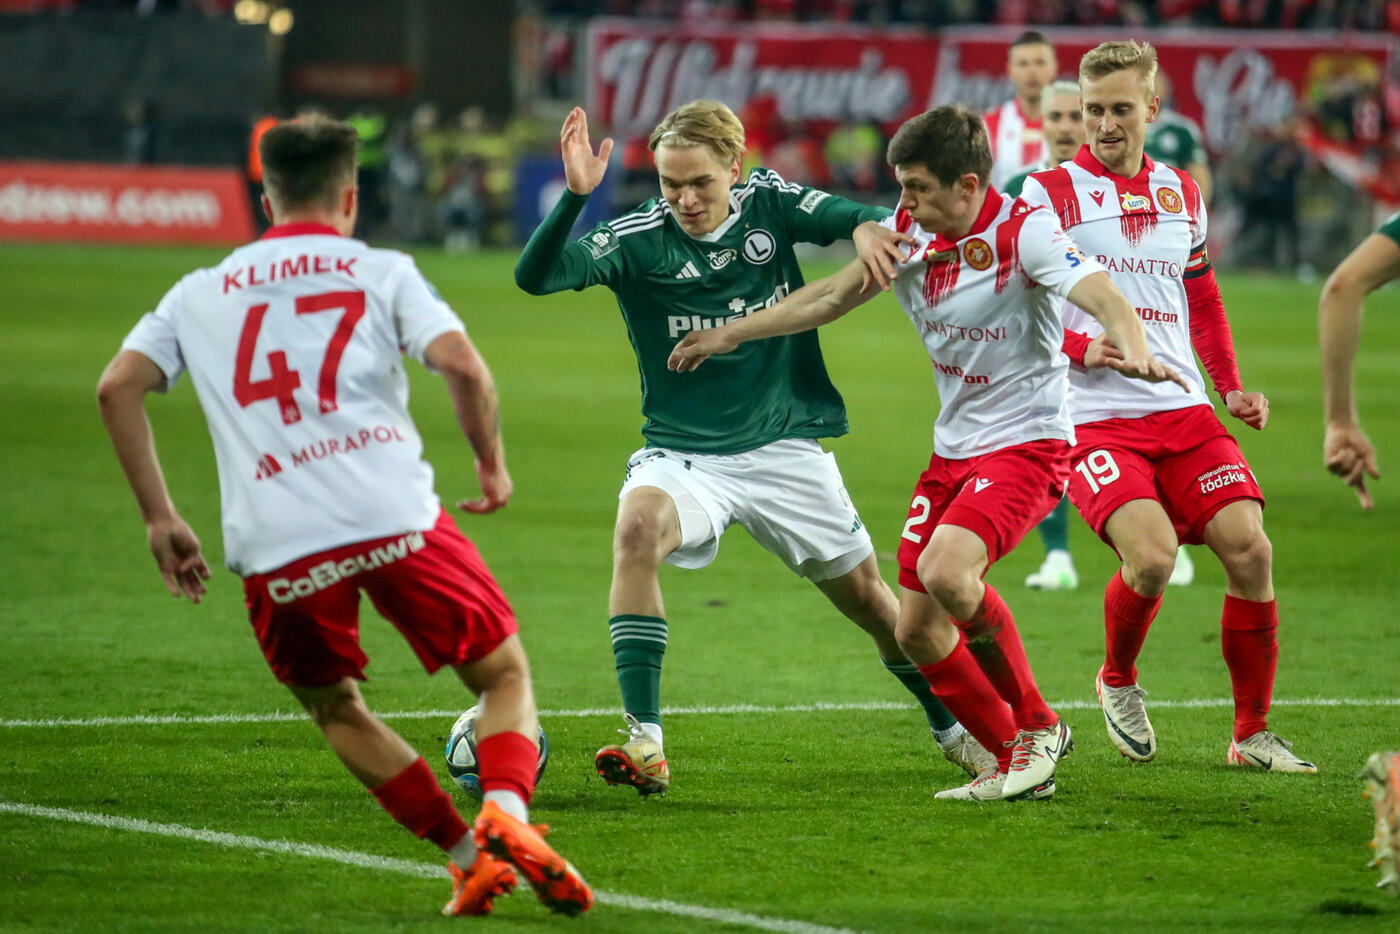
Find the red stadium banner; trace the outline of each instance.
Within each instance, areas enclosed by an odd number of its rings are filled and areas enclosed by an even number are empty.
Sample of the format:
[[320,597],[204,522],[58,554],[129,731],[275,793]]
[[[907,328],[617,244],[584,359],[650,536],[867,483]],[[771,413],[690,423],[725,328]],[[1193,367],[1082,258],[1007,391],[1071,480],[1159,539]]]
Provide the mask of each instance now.
[[[753,102],[772,101],[778,119],[811,124],[818,133],[836,123],[873,121],[889,132],[903,120],[930,107],[954,101],[984,111],[1009,99],[1014,92],[1005,71],[1007,49],[1020,27],[952,27],[934,34],[912,31],[759,24],[653,24],[624,20],[597,20],[588,29],[589,113],[623,140],[646,135],[667,111],[693,98],[715,97],[741,112]],[[1306,106],[1313,111],[1330,99],[1378,92],[1396,51],[1394,38],[1326,33],[1106,27],[1043,29],[1057,49],[1061,77],[1074,78],[1080,55],[1101,42],[1116,38],[1147,40],[1158,48],[1161,65],[1173,81],[1176,109],[1202,125],[1208,147],[1223,152],[1243,141],[1252,130],[1276,126]]]
[[623,139],[647,135],[668,111],[697,97],[719,99],[740,113],[752,102],[772,101],[779,119],[828,127],[837,123],[871,122],[890,128],[925,109],[938,58],[938,42],[927,32],[756,24],[692,25],[659,24],[624,20],[596,20],[588,28],[589,113]]
[[[1311,32],[1104,28],[1042,29],[1056,49],[1061,77],[1075,79],[1081,55],[1106,40],[1128,38],[1150,42],[1157,48],[1160,67],[1171,80],[1175,109],[1200,124],[1208,147],[1217,152],[1229,151],[1245,140],[1252,131],[1276,127],[1295,114],[1335,105],[1350,109],[1361,95],[1379,96],[1397,46],[1393,37]],[[1015,91],[1006,75],[1007,49],[1021,29],[956,27],[942,31],[938,73],[928,102],[935,105],[957,101],[985,111],[1009,99]]]
[[235,244],[253,239],[254,231],[246,182],[238,170],[28,162],[0,162],[0,240],[148,243]]

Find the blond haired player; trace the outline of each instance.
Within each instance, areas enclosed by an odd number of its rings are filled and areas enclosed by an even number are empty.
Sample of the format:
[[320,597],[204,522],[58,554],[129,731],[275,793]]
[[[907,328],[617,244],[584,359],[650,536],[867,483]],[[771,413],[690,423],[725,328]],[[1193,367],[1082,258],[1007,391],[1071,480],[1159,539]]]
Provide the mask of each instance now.
[[[1206,543],[1219,558],[1228,578],[1221,619],[1222,649],[1232,686],[1236,714],[1226,757],[1228,764],[1296,773],[1317,770],[1266,727],[1277,660],[1278,616],[1272,582],[1272,551],[1262,523],[1263,495],[1239,447],[1214,414],[1192,351],[1199,354],[1230,414],[1258,431],[1268,419],[1268,399],[1243,389],[1223,304],[1206,251],[1207,214],[1197,186],[1186,171],[1155,163],[1142,152],[1147,125],[1157,115],[1155,49],[1128,41],[1104,43],[1085,55],[1080,63],[1080,85],[1087,144],[1070,163],[1030,176],[1022,194],[1029,203],[1051,207],[1079,247],[1102,263],[1144,323],[1152,351],[1185,376],[1194,391],[1187,397],[1167,387],[1124,379],[1111,369],[1072,367],[1068,402],[1078,438],[1072,459],[1069,496],[1091,527],[1119,554],[1123,565],[1107,586],[1105,597],[1106,657],[1095,683],[1110,739],[1126,758],[1151,761],[1157,750],[1155,734],[1147,717],[1135,664],[1171,573],[1179,543]],[[1092,319],[1071,303],[1065,306],[1066,350],[1074,363],[1092,364],[1115,350]]]
[[[449,854],[453,892],[443,914],[483,914],[524,875],[550,909],[572,915],[588,909],[594,897],[581,876],[527,822],[538,762],[536,713],[528,665],[511,608],[478,553],[439,504],[420,438],[408,412],[404,354],[443,374],[456,417],[472,446],[483,496],[457,505],[470,513],[488,513],[506,504],[511,494],[491,374],[457,318],[405,255],[349,239],[357,217],[356,131],[347,124],[312,117],[275,126],[261,138],[266,210],[274,225],[262,239],[234,251],[218,265],[186,275],[130,332],[98,385],[101,414],[147,526],[149,544],[170,593],[200,602],[209,575],[197,536],[177,512],[162,475],[143,401],[147,392],[165,392],[188,370],[208,423],[219,474],[226,562],[241,578],[251,624],[273,673],[299,700],[342,762],[396,821]],[[357,638],[361,590],[407,639],[429,673],[447,665],[481,698],[478,755],[485,803],[472,829],[463,821],[424,759],[368,709],[357,685],[367,661]]]
[[568,190],[528,242],[516,268],[517,282],[532,295],[602,284],[615,293],[641,374],[644,446],[629,457],[614,530],[609,622],[628,739],[599,749],[595,764],[607,783],[629,785],[644,795],[667,790],[671,772],[663,747],[659,676],[670,630],[657,575],[661,563],[700,569],[713,561],[726,527],[738,523],[796,574],[812,582],[840,612],[872,636],[883,665],[918,699],[946,757],[974,775],[990,760],[932,694],[895,639],[898,603],[879,571],[870,538],[848,495],[833,455],[823,451],[816,439],[847,433],[844,403],[829,378],[815,333],[755,345],[695,379],[668,371],[667,356],[684,335],[762,312],[804,284],[793,244],[853,239],[866,261],[892,268],[902,237],[877,223],[889,213],[786,181],[770,170],[757,169],[741,182],[744,127],[725,104],[700,99],[668,114],[650,135],[662,195],[570,242],[569,229],[606,170],[611,139],[594,154],[584,112],[576,108],[565,120],[560,139]]
[[[937,695],[983,746],[996,752],[998,761],[966,785],[938,793],[937,797],[976,801],[1048,797],[1055,792],[1055,767],[1073,747],[1070,729],[1047,705],[1038,690],[1011,611],[983,575],[1062,497],[1074,433],[1064,407],[1066,382],[1058,299],[1067,297],[1088,309],[1126,349],[1123,358],[1103,361],[1136,378],[1181,381],[1148,352],[1141,322],[1098,264],[1078,251],[1051,212],[1002,195],[985,184],[992,162],[980,117],[952,104],[908,120],[890,142],[887,157],[902,187],[898,213],[886,223],[917,241],[897,268],[892,287],[930,356],[942,407],[934,428],[934,452],[915,489],[898,551],[901,592],[898,641]],[[762,314],[687,336],[670,356],[673,368],[691,370],[713,355],[706,368],[722,367],[752,341],[802,332],[840,317],[875,294],[864,287],[865,267],[854,261],[841,272],[813,283]]]

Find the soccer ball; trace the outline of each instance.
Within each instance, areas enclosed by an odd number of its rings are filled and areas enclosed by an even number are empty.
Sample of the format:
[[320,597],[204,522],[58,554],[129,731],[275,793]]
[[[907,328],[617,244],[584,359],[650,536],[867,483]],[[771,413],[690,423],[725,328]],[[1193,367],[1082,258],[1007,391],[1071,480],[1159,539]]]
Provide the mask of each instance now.
[[[479,779],[479,767],[474,723],[480,714],[480,706],[474,706],[459,717],[450,730],[445,751],[449,775],[470,797],[479,800],[483,797]],[[541,727],[538,734],[539,757],[536,778],[537,783],[544,771],[549,757],[548,741]]]

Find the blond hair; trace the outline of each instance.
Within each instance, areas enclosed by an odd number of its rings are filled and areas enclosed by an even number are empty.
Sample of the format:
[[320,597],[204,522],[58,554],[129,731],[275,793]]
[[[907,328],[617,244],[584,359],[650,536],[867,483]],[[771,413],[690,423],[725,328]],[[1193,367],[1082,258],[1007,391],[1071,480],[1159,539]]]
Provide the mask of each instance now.
[[741,158],[745,148],[745,132],[742,123],[729,107],[718,101],[701,99],[686,104],[669,113],[652,132],[648,141],[648,148],[654,152],[662,145],[684,148],[706,145],[722,162],[728,163]]
[[1122,40],[1102,43],[1084,55],[1080,61],[1079,78],[1081,82],[1098,80],[1120,70],[1133,70],[1137,72],[1146,95],[1149,99],[1154,96],[1158,66],[1156,49],[1147,42],[1139,43],[1132,40]]

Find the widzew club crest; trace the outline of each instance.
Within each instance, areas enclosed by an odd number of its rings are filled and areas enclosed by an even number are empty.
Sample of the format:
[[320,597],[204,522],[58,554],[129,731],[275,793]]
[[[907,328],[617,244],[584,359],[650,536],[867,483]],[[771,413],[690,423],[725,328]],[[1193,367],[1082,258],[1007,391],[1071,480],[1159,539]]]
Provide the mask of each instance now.
[[993,259],[992,251],[987,242],[979,238],[973,238],[963,245],[963,256],[968,265],[977,271],[984,271],[992,265]]

